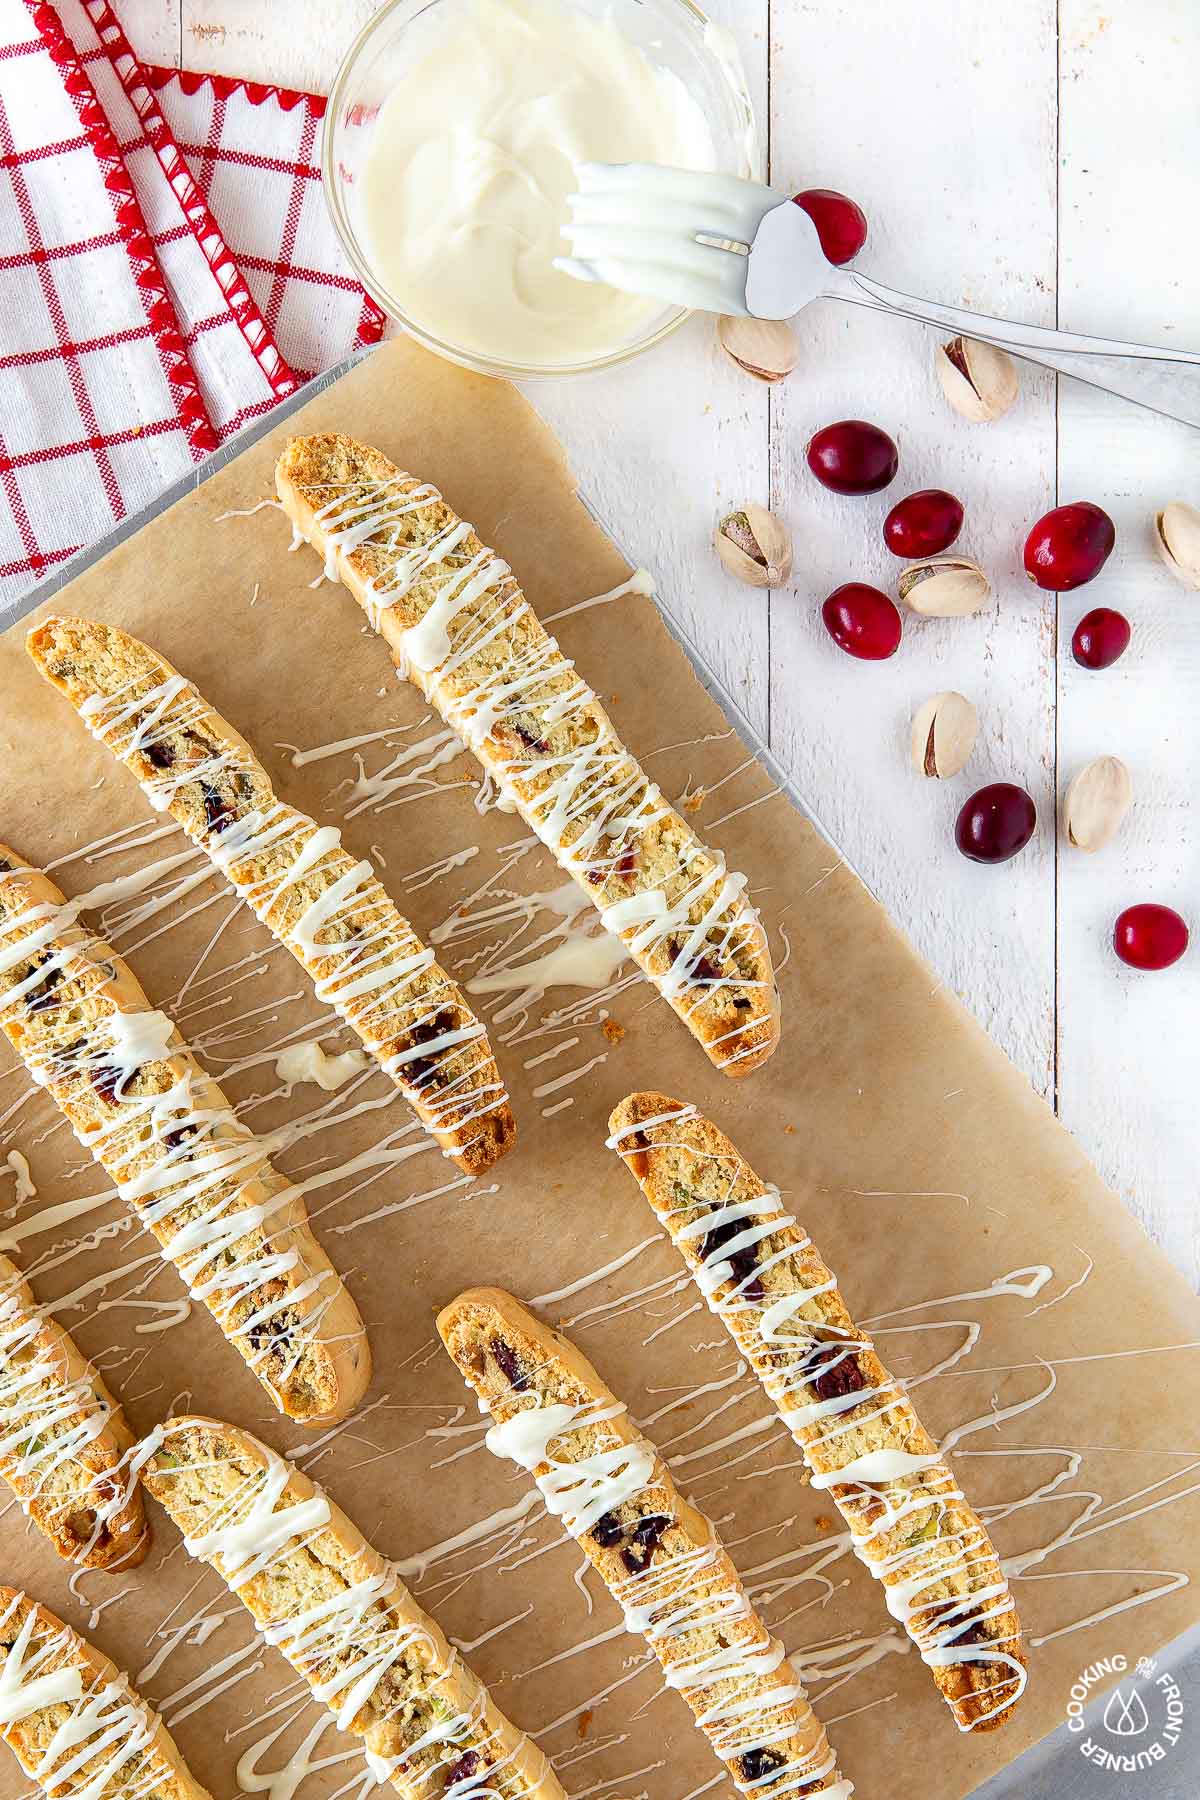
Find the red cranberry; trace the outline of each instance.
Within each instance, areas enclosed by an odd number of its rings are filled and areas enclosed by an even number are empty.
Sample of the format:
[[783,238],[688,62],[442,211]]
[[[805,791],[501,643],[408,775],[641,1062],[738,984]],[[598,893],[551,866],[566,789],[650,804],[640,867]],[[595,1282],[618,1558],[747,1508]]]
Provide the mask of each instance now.
[[897,503],[888,514],[883,527],[886,545],[895,556],[908,560],[936,554],[947,549],[957,538],[963,525],[964,507],[954,496],[945,490],[929,489],[915,492]]
[[883,660],[893,655],[899,647],[902,633],[901,617],[891,598],[878,589],[862,583],[848,583],[841,586],[828,597],[822,607],[823,622],[834,642],[846,653],[863,660]]
[[797,194],[792,198],[811,218],[818,234],[823,255],[833,264],[842,265],[852,260],[861,250],[867,239],[868,227],[866,216],[856,202],[838,191],[815,187]]
[[1092,580],[1105,564],[1115,545],[1115,528],[1111,519],[1102,509],[1088,502],[1077,502],[1054,509],[1039,519],[1028,535],[1024,550],[1024,566],[1027,574],[1041,589],[1058,592],[1072,590]]
[[1011,783],[995,783],[981,789],[966,802],[958,816],[955,835],[958,849],[971,860],[986,863],[998,863],[1014,857],[1030,841],[1036,826],[1036,809],[1033,799],[1025,790]]
[[1095,608],[1079,621],[1072,638],[1072,655],[1079,665],[1090,670],[1099,670],[1109,667],[1123,655],[1131,640],[1131,627],[1124,615],[1110,608]]
[[896,477],[899,460],[897,446],[890,436],[879,427],[862,420],[845,420],[827,426],[814,435],[807,448],[807,460],[812,473],[830,490],[847,495],[864,495],[882,490]]
[[1189,946],[1189,929],[1183,918],[1171,908],[1153,903],[1142,903],[1128,908],[1119,915],[1114,926],[1113,943],[1117,956],[1129,966],[1146,971],[1163,970],[1179,960]]

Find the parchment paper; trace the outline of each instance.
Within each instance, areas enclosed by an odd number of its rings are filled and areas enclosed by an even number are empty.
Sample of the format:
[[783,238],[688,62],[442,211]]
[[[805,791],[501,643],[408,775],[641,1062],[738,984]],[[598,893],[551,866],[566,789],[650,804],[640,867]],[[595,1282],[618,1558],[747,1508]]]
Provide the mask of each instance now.
[[[345,1430],[308,1435],[280,1419],[200,1307],[178,1323],[180,1287],[8,1053],[0,1049],[0,1150],[28,1156],[39,1193],[17,1211],[2,1167],[0,1205],[40,1299],[75,1298],[63,1316],[145,1430],[173,1404],[227,1416],[296,1453],[385,1553],[408,1563],[412,1583],[519,1723],[542,1736],[569,1792],[680,1799],[712,1783],[718,1765],[607,1599],[539,1506],[459,1554],[419,1555],[527,1495],[526,1477],[488,1456],[459,1379],[432,1336],[433,1311],[467,1283],[496,1282],[545,1303],[674,1458],[677,1478],[713,1516],[769,1618],[801,1665],[860,1795],[954,1800],[1061,1721],[1076,1671],[1102,1655],[1151,1652],[1193,1620],[1200,1503],[1196,1349],[1196,1301],[1023,1081],[731,735],[647,599],[631,596],[564,618],[556,629],[668,794],[709,789],[696,820],[749,876],[782,970],[783,1044],[770,1065],[741,1085],[721,1077],[649,988],[631,982],[606,1007],[626,1035],[605,1034],[591,994],[559,988],[514,1014],[511,991],[482,1000],[514,1099],[521,1137],[515,1153],[472,1190],[431,1150],[396,1159],[421,1141],[381,1076],[329,1096],[308,1085],[282,1094],[270,1046],[323,1032],[327,1050],[349,1046],[291,961],[194,856],[158,885],[198,880],[168,907],[138,920],[146,895],[109,912],[118,946],[258,1127],[327,1120],[279,1156],[292,1176],[332,1175],[307,1195],[317,1229],[359,1298],[377,1367],[367,1404]],[[577,501],[558,447],[514,389],[454,370],[399,342],[360,368],[64,591],[55,606],[113,620],[158,645],[254,743],[284,796],[329,821],[354,802],[354,751],[293,766],[289,751],[402,726],[393,740],[358,747],[367,774],[438,731],[341,588],[310,585],[318,567],[275,510],[215,521],[270,494],[273,458],[292,430],[345,428],[434,482],[511,562],[543,617],[620,583],[626,569]],[[934,1433],[1056,1388],[1037,1406],[963,1438],[954,1463],[1008,1557],[1069,1538],[1014,1583],[1032,1648],[1027,1700],[1001,1734],[962,1738],[865,1571],[842,1549],[830,1503],[807,1489],[795,1450],[714,1320],[698,1308],[634,1184],[603,1144],[609,1107],[640,1085],[699,1103],[786,1193],[896,1369],[913,1378],[980,1336],[962,1360],[915,1391]],[[161,1512],[151,1559],[130,1576],[87,1575],[68,1593],[66,1570],[12,1507],[2,1520],[3,1573],[84,1629],[162,1706],[195,1773],[218,1797],[237,1793],[237,1759],[267,1733],[255,1765],[260,1789],[322,1716],[213,1576],[190,1562]],[[0,641],[1,834],[71,892],[187,848],[27,663],[21,625]],[[562,879],[513,817],[475,810],[476,766],[464,756],[441,764],[345,825],[354,852],[381,855],[396,899],[426,935],[498,877],[506,893],[552,893]],[[332,1725],[314,1742],[301,1800],[346,1789],[361,1766]],[[496,924],[441,947],[463,980],[513,926]],[[1000,1277],[1043,1264],[1054,1273],[1036,1295],[987,1292]],[[534,959],[561,918],[543,911],[517,941]],[[79,848],[123,829],[142,842],[82,861]],[[0,1796],[25,1791],[15,1761],[3,1759]]]

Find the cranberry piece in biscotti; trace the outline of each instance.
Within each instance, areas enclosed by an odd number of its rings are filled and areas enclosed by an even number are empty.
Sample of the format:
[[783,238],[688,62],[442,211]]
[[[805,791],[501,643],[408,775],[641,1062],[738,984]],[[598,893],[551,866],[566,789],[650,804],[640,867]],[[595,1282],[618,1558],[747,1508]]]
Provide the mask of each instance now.
[[626,1568],[633,1574],[639,1573],[648,1567],[664,1532],[672,1522],[669,1516],[660,1514],[645,1516],[637,1522],[631,1534],[629,1543],[622,1549],[621,1556]]
[[811,1384],[821,1400],[828,1400],[841,1397],[866,1388],[866,1381],[855,1355],[847,1355],[815,1378]]
[[521,1391],[528,1387],[528,1376],[523,1370],[519,1359],[515,1351],[500,1338],[492,1340],[491,1349],[494,1359],[514,1391]]
[[[729,1220],[707,1233],[701,1247],[701,1262],[706,1263],[717,1258],[723,1246],[746,1229],[746,1221]],[[755,1246],[748,1246],[734,1252],[728,1259],[734,1279],[740,1286],[757,1266]],[[761,1282],[755,1278],[744,1290],[744,1298],[761,1299],[764,1291]]]
[[592,1528],[591,1535],[594,1541],[602,1548],[608,1548],[620,1542],[624,1535],[624,1528],[616,1512],[608,1512],[601,1517]]

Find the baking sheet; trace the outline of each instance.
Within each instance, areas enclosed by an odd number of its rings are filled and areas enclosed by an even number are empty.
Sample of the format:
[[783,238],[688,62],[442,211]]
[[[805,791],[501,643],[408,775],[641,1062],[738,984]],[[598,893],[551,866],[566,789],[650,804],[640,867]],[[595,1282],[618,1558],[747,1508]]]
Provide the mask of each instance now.
[[[716,1074],[669,1011],[625,970],[612,993],[518,984],[478,997],[513,1093],[521,1137],[515,1153],[474,1187],[428,1149],[380,1076],[328,1096],[308,1085],[283,1094],[273,1056],[283,1043],[319,1036],[331,1052],[350,1040],[197,855],[110,912],[105,928],[259,1129],[293,1128],[279,1164],[303,1181],[316,1227],[358,1298],[373,1343],[377,1377],[357,1418],[329,1434],[282,1423],[201,1309],[182,1320],[178,1285],[4,1049],[0,1063],[0,1151],[27,1155],[40,1193],[18,1209],[0,1184],[0,1210],[40,1298],[75,1297],[62,1317],[119,1389],[139,1430],[184,1405],[234,1418],[304,1464],[406,1574],[512,1715],[554,1754],[569,1793],[685,1797],[713,1782],[716,1764],[595,1583],[539,1507],[518,1511],[526,1478],[489,1457],[457,1376],[435,1343],[432,1313],[463,1284],[508,1284],[568,1329],[671,1457],[679,1481],[714,1517],[765,1613],[805,1671],[844,1764],[864,1795],[909,1790],[956,1800],[1061,1721],[1077,1671],[1100,1656],[1151,1652],[1193,1622],[1200,1456],[1188,1446],[1197,1413],[1197,1302],[1034,1095],[733,735],[647,600],[632,595],[567,615],[554,627],[668,794],[705,792],[696,821],[749,875],[782,971],[784,1042],[770,1065],[741,1085]],[[69,586],[54,604],[118,621],[158,645],[255,744],[282,792],[382,859],[395,896],[461,980],[506,978],[562,941],[559,874],[514,818],[479,809],[475,764],[455,756],[342,590],[325,586],[275,510],[223,519],[269,495],[277,445],[295,429],[350,429],[436,483],[512,563],[544,618],[618,585],[624,561],[577,501],[559,449],[517,393],[396,344],[383,349]],[[867,1575],[841,1547],[829,1504],[806,1488],[794,1448],[713,1321],[698,1309],[635,1186],[602,1144],[608,1109],[630,1088],[651,1085],[698,1102],[786,1192],[896,1369],[916,1379],[970,1349],[915,1390],[931,1430],[982,1420],[954,1458],[968,1493],[992,1513],[1033,1647],[1027,1700],[1003,1733],[962,1739]],[[197,1776],[223,1794],[260,1790],[323,1718],[211,1574],[190,1563],[161,1513],[153,1557],[130,1577],[83,1576],[68,1593],[64,1570],[11,1507],[3,1518],[4,1570],[115,1656],[163,1710]],[[186,849],[27,664],[20,625],[0,640],[1,834],[73,892]],[[358,1788],[358,1755],[331,1725],[311,1744],[301,1800]],[[336,740],[389,734],[331,755],[304,756]],[[15,1763],[3,1762],[0,1796],[25,1791]]]

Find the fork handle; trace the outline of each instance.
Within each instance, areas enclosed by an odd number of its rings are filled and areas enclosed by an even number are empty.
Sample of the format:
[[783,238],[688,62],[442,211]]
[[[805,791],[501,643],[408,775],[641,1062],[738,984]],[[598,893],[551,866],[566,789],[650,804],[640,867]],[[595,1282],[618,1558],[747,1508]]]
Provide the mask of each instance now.
[[1007,321],[968,310],[927,301],[896,291],[856,271],[843,270],[823,296],[888,312],[998,345],[1030,361],[1132,401],[1169,418],[1200,428],[1200,353],[1147,346]]

